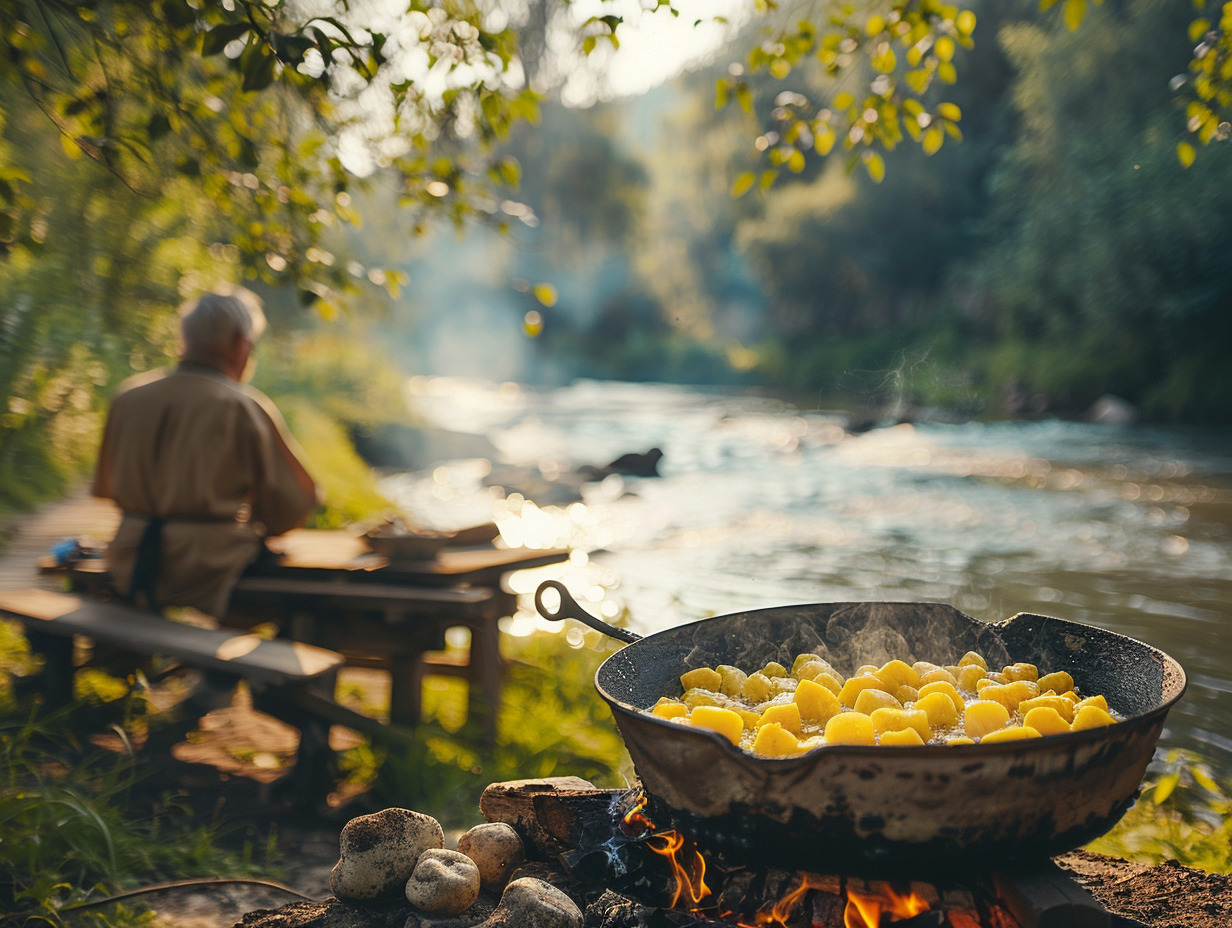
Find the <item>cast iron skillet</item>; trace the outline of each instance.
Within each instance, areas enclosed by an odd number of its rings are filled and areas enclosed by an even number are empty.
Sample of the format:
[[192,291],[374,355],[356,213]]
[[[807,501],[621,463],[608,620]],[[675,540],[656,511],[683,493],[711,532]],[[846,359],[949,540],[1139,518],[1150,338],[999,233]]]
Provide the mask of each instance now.
[[[1167,654],[1132,638],[1057,618],[1022,613],[996,624],[984,623],[943,604],[858,602],[796,605],[717,616],[643,637],[609,626],[587,613],[558,581],[544,581],[535,593],[536,608],[548,619],[573,618],[630,644],[606,659],[596,674],[596,690],[609,703],[642,785],[657,810],[705,848],[791,867],[839,872],[937,872],[957,867],[985,870],[1054,855],[1086,843],[1110,830],[1133,802],[1170,708],[1181,696],[1187,683],[1182,667]],[[968,650],[980,651],[992,667],[1019,661],[1035,663],[1044,672],[1068,670],[1081,694],[1103,693],[1120,722],[1112,726],[1036,739],[987,745],[894,747],[826,746],[793,758],[764,758],[747,754],[716,733],[682,727],[648,714],[659,697],[680,695],[679,676],[688,669],[729,664],[751,671],[774,659],[790,667],[796,653],[816,652],[846,675],[864,663],[879,664],[893,658],[952,664]],[[559,609],[546,608],[542,594],[552,588],[562,598]]]

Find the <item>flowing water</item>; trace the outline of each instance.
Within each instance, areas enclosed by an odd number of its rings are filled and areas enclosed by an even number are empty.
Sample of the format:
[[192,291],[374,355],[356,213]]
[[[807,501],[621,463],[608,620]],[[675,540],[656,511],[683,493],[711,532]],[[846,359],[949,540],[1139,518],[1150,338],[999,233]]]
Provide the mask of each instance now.
[[[422,519],[442,525],[495,516],[509,542],[573,546],[581,552],[567,565],[514,575],[519,592],[528,592],[544,577],[559,577],[589,609],[643,634],[718,614],[793,603],[864,600],[944,602],[990,622],[1021,612],[1053,615],[1118,631],[1167,651],[1186,668],[1190,688],[1171,714],[1160,746],[1197,750],[1223,777],[1232,777],[1232,435],[1218,433],[1055,421],[903,425],[847,434],[841,416],[760,398],[661,385],[582,382],[554,391],[439,378],[412,381],[412,402],[417,414],[440,426],[486,435],[496,448],[491,461],[469,460],[387,480],[386,494]],[[619,478],[582,484],[574,469],[653,447],[664,450],[658,478]],[[513,632],[535,624],[527,596]]]

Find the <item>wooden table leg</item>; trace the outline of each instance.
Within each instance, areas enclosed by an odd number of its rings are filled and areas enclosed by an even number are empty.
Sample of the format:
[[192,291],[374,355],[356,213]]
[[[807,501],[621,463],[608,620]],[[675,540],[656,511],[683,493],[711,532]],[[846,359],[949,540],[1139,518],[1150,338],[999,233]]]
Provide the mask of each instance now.
[[391,685],[390,698],[390,723],[412,728],[417,726],[421,720],[423,675],[420,655],[393,655],[390,659]]
[[42,655],[44,659],[41,690],[44,696],[46,707],[52,709],[63,707],[73,701],[74,663],[74,637],[50,635],[27,629],[26,633],[31,650]]
[[497,618],[489,618],[471,626],[470,663],[468,678],[468,718],[483,727],[490,739],[495,740],[498,719],[502,696],[504,667],[500,654],[500,632]]

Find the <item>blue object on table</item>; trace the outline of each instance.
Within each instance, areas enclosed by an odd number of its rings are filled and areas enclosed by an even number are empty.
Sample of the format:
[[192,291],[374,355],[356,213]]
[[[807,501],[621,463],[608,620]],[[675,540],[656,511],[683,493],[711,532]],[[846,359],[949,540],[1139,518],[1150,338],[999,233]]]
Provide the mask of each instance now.
[[77,539],[65,539],[58,542],[51,547],[51,553],[58,567],[67,567],[80,556],[82,551],[81,545]]

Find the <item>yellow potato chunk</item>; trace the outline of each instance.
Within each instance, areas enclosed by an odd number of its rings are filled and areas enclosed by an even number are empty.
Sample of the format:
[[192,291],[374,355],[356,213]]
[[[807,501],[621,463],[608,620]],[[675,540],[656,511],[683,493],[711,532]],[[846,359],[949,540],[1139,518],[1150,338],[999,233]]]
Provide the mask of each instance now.
[[1039,696],[1038,687],[1033,681],[1019,680],[1008,684],[984,686],[979,692],[980,699],[996,701],[1006,706],[1009,711],[1014,712],[1022,701]]
[[1053,706],[1041,705],[1032,708],[1024,714],[1023,721],[1024,727],[1034,729],[1042,735],[1047,735],[1063,733],[1070,731],[1070,724]]
[[722,704],[723,698],[718,692],[694,687],[686,691],[681,697],[681,701],[691,709],[701,705],[718,706]]
[[892,692],[902,686],[917,687],[921,675],[915,671],[913,667],[900,660],[891,660],[882,665],[874,675],[884,683],[888,692]]
[[1012,681],[1002,672],[988,672],[987,678],[998,684],[1003,685]]
[[874,745],[876,741],[875,729],[871,718],[861,713],[851,712],[844,712],[833,717],[827,722],[824,733],[826,741],[831,744],[866,745]]
[[880,735],[893,731],[899,731],[905,728],[911,728],[917,732],[922,743],[927,741],[932,734],[927,715],[924,711],[916,709],[906,709],[878,708],[870,715],[876,733]]
[[960,689],[970,692],[977,692],[977,685],[978,681],[986,677],[986,672],[983,668],[973,664],[961,665],[955,675]]
[[719,690],[722,694],[735,697],[740,695],[748,676],[744,671],[737,667],[730,665],[720,665],[715,669],[720,678],[720,685]]
[[759,671],[748,676],[742,688],[740,695],[747,702],[755,705],[766,701],[777,693],[770,679]]
[[[832,665],[825,659],[811,653],[802,653],[795,658],[790,674],[798,679],[811,679],[819,672],[836,673]],[[821,667],[821,671],[812,671],[807,674],[803,673],[803,668],[818,663]]]
[[801,722],[801,713],[798,705],[794,702],[783,704],[771,705],[763,711],[757,725],[759,729],[769,724],[777,724],[797,737],[802,733]]
[[958,722],[959,710],[946,693],[934,691],[921,697],[915,702],[915,709],[922,711],[926,714],[930,728],[935,730],[952,727]]
[[941,693],[951,700],[957,714],[965,708],[965,702],[958,690],[950,683],[943,681],[937,681],[925,685],[920,688],[917,700],[935,693]]
[[1072,676],[1064,671],[1057,671],[1040,677],[1037,681],[1041,692],[1052,691],[1058,694],[1074,689],[1074,682]]
[[799,714],[802,719],[821,724],[825,723],[832,717],[842,711],[842,706],[834,692],[817,682],[810,680],[802,680],[795,693],[794,700],[799,709]]
[[858,694],[853,707],[855,711],[870,715],[875,710],[881,708],[902,708],[901,702],[889,693],[878,689],[868,688]]
[[939,669],[940,665],[929,661],[916,661],[912,666],[916,673],[921,676],[933,670]]
[[1010,726],[999,729],[984,736],[980,740],[980,744],[987,744],[1041,737],[1040,733],[1034,729],[1020,726]]
[[774,678],[787,677],[788,673],[785,667],[780,663],[772,661],[766,664],[760,672],[767,677]]
[[898,701],[903,704],[916,701],[919,696],[919,692],[914,686],[901,686],[893,694]]
[[960,658],[958,662],[960,666],[977,666],[985,671],[988,671],[988,665],[984,657],[977,652],[973,651],[968,651]]
[[1109,709],[1105,696],[1102,694],[1097,694],[1080,700],[1074,705],[1075,713],[1079,712],[1084,708],[1088,706],[1094,706],[1107,713]]
[[1074,713],[1074,703],[1062,696],[1045,694],[1020,702],[1017,710],[1025,716],[1034,709],[1046,707],[1051,708],[1055,711],[1066,721],[1067,725],[1072,721]]
[[837,696],[840,692],[844,682],[841,676],[836,673],[824,672],[812,678],[812,681],[824,686],[829,689]]
[[669,719],[688,715],[690,709],[684,703],[663,696],[650,711],[652,715],[660,718]]
[[1080,702],[1082,698],[1073,690],[1058,694],[1069,700],[1075,705]]
[[885,691],[885,684],[878,678],[870,674],[862,674],[850,678],[845,682],[838,695],[841,702],[849,708],[854,707],[855,701],[859,694],[866,689],[876,689]]
[[1072,731],[1078,731],[1110,725],[1115,723],[1115,719],[1107,712],[1094,703],[1077,708],[1071,728]]
[[946,669],[939,667],[925,673],[920,676],[920,680],[921,686],[936,682],[946,682],[956,687],[958,682],[956,677]]
[[753,753],[764,756],[781,757],[793,756],[803,753],[799,740],[796,735],[785,729],[779,723],[770,723],[760,727],[752,747]]
[[980,699],[966,706],[963,717],[964,725],[964,730],[967,736],[974,738],[980,738],[989,733],[1004,727],[1009,722],[1010,712],[1002,703]]
[[992,679],[991,676],[986,675],[976,681],[975,692],[978,693],[988,686],[999,686],[1004,685],[1004,682],[999,682]]
[[952,736],[946,740],[946,745],[971,745],[976,744],[975,740],[969,737],[960,735],[958,736]]
[[1018,662],[1007,666],[1002,670],[1008,680],[1013,681],[1022,680],[1037,681],[1039,676],[1038,667],[1034,664],[1023,662]]
[[694,688],[708,690],[712,692],[720,692],[722,680],[721,676],[716,670],[709,668],[697,668],[681,675],[680,680],[682,689],[686,691]]
[[914,728],[885,731],[879,738],[878,743],[884,746],[913,746],[922,745],[926,742]]
[[880,669],[875,665],[869,664],[860,665],[856,670],[855,676],[868,675],[876,675],[877,670]]
[[690,724],[695,728],[704,728],[717,732],[734,744],[738,745],[744,728],[742,719],[736,712],[723,708],[707,706],[700,706],[690,713]]
[[761,718],[761,713],[753,710],[747,709],[738,705],[729,708],[740,716],[745,730],[754,730]]
[[827,665],[820,661],[815,660],[793,668],[791,676],[798,680],[811,680],[820,674],[828,672]]

